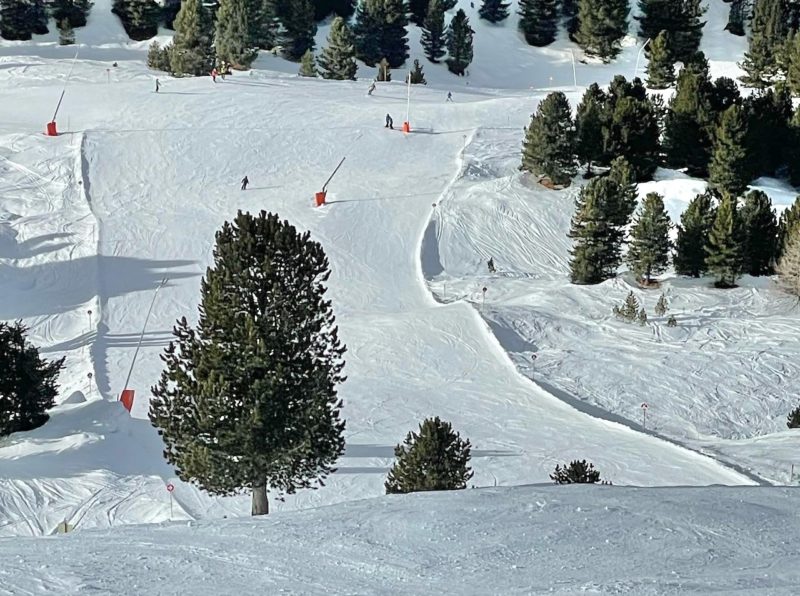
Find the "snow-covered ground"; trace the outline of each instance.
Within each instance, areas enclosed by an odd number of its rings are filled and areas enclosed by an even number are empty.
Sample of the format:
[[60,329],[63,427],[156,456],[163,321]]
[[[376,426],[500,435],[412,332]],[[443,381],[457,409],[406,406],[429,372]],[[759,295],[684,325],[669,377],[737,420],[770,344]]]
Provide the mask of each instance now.
[[[547,192],[516,171],[524,126],[549,86],[564,85],[574,106],[583,90],[573,85],[568,41],[543,49],[525,48],[514,35],[474,20],[477,56],[469,78],[456,79],[442,68],[425,65],[430,85],[412,90],[411,136],[382,128],[385,113],[404,120],[406,89],[401,83],[383,84],[368,98],[365,83],[297,79],[294,65],[264,55],[253,73],[239,73],[215,85],[208,78],[175,80],[160,75],[161,93],[153,93],[155,75],[142,65],[147,44],[124,43],[106,1],[96,2],[88,29],[77,32],[80,56],[47,38],[28,44],[0,43],[0,320],[23,319],[48,357],[67,356],[60,404],[45,427],[0,441],[0,535],[48,535],[63,519],[84,528],[241,515],[249,511],[248,497],[217,499],[177,481],[161,457],[161,442],[146,418],[149,388],[160,373],[159,355],[178,316],[195,317],[200,278],[209,261],[215,231],[239,209],[275,211],[322,242],[333,266],[330,294],[348,351],[344,397],[348,447],[338,471],[320,491],[305,491],[276,506],[276,511],[305,508],[379,496],[397,443],[426,416],[441,415],[473,443],[474,486],[484,487],[546,482],[555,464],[576,458],[589,458],[614,485],[661,486],[786,482],[799,439],[781,428],[800,388],[795,339],[800,328],[794,304],[765,280],[745,279],[739,289],[722,293],[703,283],[669,279],[663,283],[680,326],[670,330],[657,317],[645,328],[623,325],[610,314],[631,288],[628,276],[590,289],[567,284],[567,232],[575,191]],[[704,42],[715,75],[734,73],[744,42],[722,31],[725,2],[712,0]],[[640,190],[663,192],[674,220],[703,183],[666,171]],[[698,505],[744,493],[709,490],[619,492],[640,517],[666,493]],[[633,72],[638,51],[631,39],[618,62],[608,65],[577,64],[578,85]],[[137,394],[132,418],[115,402],[126,380],[147,309],[164,278],[130,384]],[[377,500],[340,507],[375,509],[366,519],[383,535],[399,501]],[[513,512],[515,497],[535,502],[535,493],[479,491],[459,499],[493,498]],[[348,159],[330,187],[328,206],[313,208],[313,196],[342,155]],[[42,136],[70,72],[71,76],[58,118],[61,137]],[[795,194],[775,180],[757,182],[783,207]],[[337,510],[324,509],[279,523],[308,524]],[[89,589],[77,576],[69,575],[61,590]],[[649,403],[647,430],[639,427],[640,403]],[[484,262],[493,255],[500,273],[488,277]],[[651,311],[658,291],[638,292]],[[259,525],[232,524],[240,537]],[[238,182],[246,173],[253,186],[239,192]],[[166,484],[176,484],[172,515]],[[454,90],[455,103],[444,103],[446,90]]]
[[385,497],[290,513],[278,513],[262,519],[179,523],[78,532],[61,537],[0,539],[0,594],[162,594],[229,595],[250,594],[447,594],[470,595],[501,594],[622,594],[652,596],[721,594],[787,596],[796,594],[800,580],[798,548],[800,496],[796,490],[729,488],[640,489],[584,486],[518,487]]

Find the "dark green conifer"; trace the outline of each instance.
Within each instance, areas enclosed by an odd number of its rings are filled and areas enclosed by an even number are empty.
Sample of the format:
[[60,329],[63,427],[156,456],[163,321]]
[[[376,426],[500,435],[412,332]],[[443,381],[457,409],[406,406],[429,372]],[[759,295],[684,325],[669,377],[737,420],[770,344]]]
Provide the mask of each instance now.
[[638,201],[638,192],[634,170],[624,157],[617,157],[612,162],[607,177],[619,186],[619,192],[613,196],[613,200],[606,205],[606,212],[611,224],[625,229],[630,222]]
[[627,31],[627,19],[629,11],[628,0],[579,0],[578,9],[578,28],[575,34],[575,40],[586,53],[591,56],[596,56],[607,62],[616,57],[620,50],[620,43]]
[[381,44],[382,58],[386,58],[391,68],[401,68],[408,57],[409,50],[407,33],[408,21],[405,0],[384,0],[384,20],[382,28],[382,40]]
[[723,113],[714,138],[712,159],[709,165],[709,185],[723,196],[729,195],[735,198],[741,195],[746,189],[749,181],[747,164],[746,141],[747,129],[742,108],[734,104]]
[[438,63],[446,54],[446,48],[444,11],[442,5],[441,0],[430,0],[429,7],[425,18],[421,36],[421,45],[426,56],[431,62]]
[[705,247],[708,243],[708,237],[716,215],[714,207],[715,194],[708,192],[695,197],[681,216],[681,223],[677,227],[676,249],[673,261],[676,273],[680,275],[699,277],[707,271]]
[[344,421],[340,419],[342,404],[336,388],[343,381],[344,349],[340,342],[330,302],[325,297],[330,268],[322,247],[276,215],[262,212],[256,216],[241,212],[217,232],[212,264],[202,280],[198,324],[193,328],[183,317],[173,330],[175,337],[162,356],[165,366],[151,398],[149,416],[165,443],[165,456],[182,480],[195,483],[212,494],[228,495],[252,491],[252,515],[268,514],[267,490],[272,490],[280,497],[321,483],[344,450]]
[[316,65],[316,59],[313,50],[309,49],[302,57],[299,71],[299,75],[305,77],[317,77],[318,73]]
[[779,221],[778,242],[776,259],[779,260],[785,249],[790,239],[794,236],[800,233],[800,196],[798,196],[792,205],[785,209],[782,213]]
[[741,239],[741,224],[735,198],[727,196],[721,200],[712,226],[710,230],[706,247],[706,268],[717,277],[716,288],[728,288],[735,287],[736,281],[741,274],[743,265]]
[[111,11],[119,17],[128,36],[135,41],[140,41],[152,38],[158,33],[158,26],[161,15],[161,7],[153,0],[113,0]]
[[473,60],[473,38],[474,32],[464,11],[460,8],[451,21],[446,33],[447,50],[449,55],[446,61],[448,66],[449,71],[460,76],[464,75],[466,70]]
[[356,57],[368,66],[373,67],[377,65],[383,57],[382,42],[382,33],[385,16],[384,6],[382,0],[361,0],[356,9],[355,23],[353,29],[355,39]]
[[557,465],[554,472],[550,477],[556,484],[589,483],[596,483],[601,480],[599,471],[595,470],[592,463],[588,463],[584,460],[578,461],[576,460],[563,467]]
[[586,164],[587,176],[592,174],[592,164],[602,161],[604,154],[604,144],[603,133],[606,96],[597,83],[593,83],[585,91],[581,101],[577,106],[575,122],[576,136],[576,151],[579,162]]
[[286,11],[281,20],[283,27],[282,44],[284,57],[289,60],[298,62],[308,49],[314,49],[317,26],[314,17],[314,7],[310,0],[292,0],[286,4]]
[[396,462],[389,472],[385,485],[386,494],[394,494],[427,491],[456,490],[465,489],[473,473],[469,465],[471,454],[471,446],[469,440],[462,440],[459,433],[453,430],[451,424],[438,418],[427,419],[420,424],[418,432],[409,432],[403,444],[397,445],[395,449]]
[[646,181],[650,179],[660,162],[661,147],[659,137],[660,137],[659,114],[655,104],[650,98],[637,99],[631,95],[615,101],[609,101],[609,106],[607,126],[604,131],[605,149],[608,155],[623,156],[631,164],[636,181]]
[[409,0],[408,5],[410,22],[421,27],[428,13],[429,0]]
[[653,41],[650,47],[649,58],[647,69],[647,82],[649,88],[656,89],[666,89],[675,82],[674,59],[669,48],[669,36],[666,31],[661,31]]
[[492,23],[497,23],[506,19],[509,15],[510,2],[506,2],[503,0],[483,0],[479,12],[479,16],[480,18]]
[[728,22],[725,28],[727,31],[734,35],[741,36],[745,36],[745,25],[748,14],[747,8],[750,0],[732,0],[729,12]]
[[221,0],[216,17],[214,46],[218,62],[224,62],[239,70],[244,70],[248,69],[259,53],[256,48],[250,45],[250,30],[247,6],[244,0]]
[[358,67],[355,58],[354,38],[345,20],[337,16],[332,23],[328,38],[328,44],[319,59],[319,63],[322,70],[322,77],[326,79],[347,80],[355,80]]
[[555,41],[558,29],[559,15],[557,0],[519,0],[519,12],[520,18],[518,26],[528,44],[540,47],[548,45]]
[[769,275],[773,273],[775,263],[777,258],[778,226],[777,218],[770,199],[762,190],[752,190],[745,197],[745,201],[740,211],[742,231],[742,250],[744,261],[743,271],[753,276]]
[[762,176],[775,176],[784,166],[792,154],[793,144],[793,130],[791,124],[793,112],[791,95],[786,85],[778,84],[775,88],[753,93],[744,100],[743,104],[747,129],[746,141],[748,160],[748,175],[753,179]]
[[711,158],[713,130],[716,124],[716,117],[712,108],[712,97],[713,87],[703,67],[700,71],[688,67],[681,70],[678,76],[676,92],[669,104],[669,111],[665,120],[664,146],[667,165],[674,168],[686,168],[688,175],[704,177],[707,175],[708,164]]
[[212,44],[212,24],[211,17],[201,0],[184,0],[175,21],[175,32],[172,42],[168,47],[170,66],[171,73],[181,76],[186,75],[200,76],[207,75],[210,71],[214,62]]
[[419,60],[415,59],[413,63],[413,69],[409,74],[410,80],[410,84],[419,84],[426,85],[427,83],[424,73],[423,68],[420,64]]
[[657,193],[647,193],[638,213],[631,233],[632,237],[627,254],[626,261],[635,275],[646,284],[650,284],[653,275],[659,275],[665,271],[669,262],[671,243],[669,239],[669,231],[671,227],[671,222],[664,206],[663,198]]
[[780,48],[784,41],[787,34],[786,21],[786,5],[784,0],[755,0],[749,40],[749,48],[741,65],[747,74],[742,79],[747,85],[760,88],[767,87],[778,73]]
[[552,92],[539,105],[527,129],[523,146],[522,165],[520,169],[547,177],[556,185],[568,185],[576,173],[575,134],[570,107],[566,97],[562,92]]

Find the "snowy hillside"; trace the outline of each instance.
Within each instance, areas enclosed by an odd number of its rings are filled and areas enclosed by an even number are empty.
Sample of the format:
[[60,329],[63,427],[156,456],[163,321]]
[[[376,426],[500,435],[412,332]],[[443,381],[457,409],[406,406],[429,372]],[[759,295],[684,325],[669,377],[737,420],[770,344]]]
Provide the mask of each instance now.
[[[248,512],[248,497],[216,499],[177,481],[161,458],[161,441],[146,419],[149,390],[162,368],[159,358],[177,317],[195,318],[201,276],[209,261],[214,232],[239,209],[274,211],[320,241],[331,261],[330,295],[348,351],[344,386],[347,449],[338,471],[321,491],[304,491],[276,505],[280,511],[380,496],[395,445],[426,416],[440,415],[472,441],[476,487],[546,482],[555,464],[586,457],[615,485],[660,486],[786,482],[799,439],[781,428],[800,390],[795,339],[800,328],[792,303],[766,280],[745,280],[737,291],[719,292],[704,284],[667,280],[679,328],[667,330],[660,319],[643,329],[615,322],[610,311],[630,290],[626,276],[596,287],[571,287],[566,277],[567,231],[575,190],[547,192],[516,172],[523,128],[549,86],[564,86],[574,106],[583,89],[573,85],[568,41],[539,50],[523,46],[517,36],[473,19],[477,46],[470,77],[460,79],[426,64],[429,86],[412,90],[411,135],[382,128],[387,111],[399,124],[406,113],[406,88],[400,83],[383,84],[368,98],[365,83],[297,79],[294,64],[263,55],[255,71],[219,82],[161,77],[161,93],[153,93],[155,76],[143,66],[146,43],[125,43],[106,2],[98,1],[86,29],[77,31],[80,56],[49,39],[0,45],[0,320],[23,319],[48,357],[67,356],[61,400],[45,427],[0,441],[0,535],[48,535],[64,519],[82,529],[167,520],[171,516],[165,482],[176,483],[173,519],[219,518]],[[722,31],[727,5],[711,0],[704,42],[715,75],[734,73],[744,42]],[[674,220],[702,183],[662,170],[657,181],[639,189],[663,192]],[[633,72],[638,51],[633,41],[613,65],[576,64],[579,86]],[[125,384],[146,312],[164,279],[131,380],[137,396],[132,419],[115,400]],[[330,188],[329,205],[315,209],[312,197],[342,156],[348,159]],[[70,71],[56,139],[39,134],[49,121]],[[758,181],[784,207],[795,194],[771,179]],[[639,423],[641,402],[651,405],[645,432]],[[493,255],[500,273],[489,277],[484,262]],[[236,183],[246,174],[253,186],[243,194]],[[446,90],[454,90],[455,103],[443,103]],[[352,507],[387,507],[382,500]]]
[[373,499],[258,519],[126,527],[41,539],[0,539],[0,557],[3,561],[2,590],[12,594],[162,594],[231,595],[259,593],[326,594],[626,594],[644,596],[728,594],[786,596],[796,593],[800,579],[796,538],[800,533],[798,492],[790,489],[633,489],[575,486],[471,490],[455,493],[420,494]]

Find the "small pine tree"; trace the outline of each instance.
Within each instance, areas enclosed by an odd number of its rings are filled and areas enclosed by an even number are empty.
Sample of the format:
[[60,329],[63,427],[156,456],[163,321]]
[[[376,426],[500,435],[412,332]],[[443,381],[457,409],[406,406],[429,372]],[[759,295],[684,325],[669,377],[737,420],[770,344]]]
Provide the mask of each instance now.
[[665,315],[668,310],[668,304],[666,296],[662,293],[655,307],[654,311],[656,315],[661,316]]
[[319,61],[322,72],[322,77],[326,79],[347,80],[355,80],[358,67],[355,58],[354,38],[348,26],[343,18],[337,16],[332,23],[328,39],[328,45],[323,51]]
[[632,291],[630,291],[626,299],[621,310],[622,316],[626,321],[632,322],[637,319],[640,308],[640,303]]
[[563,92],[552,92],[539,105],[526,132],[523,150],[521,169],[550,178],[554,184],[567,185],[576,173],[575,158],[575,135],[570,106]]
[[579,162],[586,164],[587,176],[592,174],[592,164],[602,160],[604,153],[603,124],[606,99],[605,94],[596,83],[592,83],[587,89],[577,107],[575,121],[576,154]]
[[628,0],[579,0],[578,9],[578,28],[575,34],[576,41],[588,56],[596,56],[607,62],[616,57],[620,50],[620,43],[627,31],[627,19],[629,11]]
[[492,23],[497,23],[506,19],[509,15],[509,11],[510,3],[502,0],[483,0],[482,4],[479,10],[479,16],[480,18]]
[[221,62],[226,62],[236,69],[243,70],[248,69],[257,56],[257,49],[249,45],[250,35],[250,30],[247,7],[244,0],[221,0],[216,16],[215,37],[214,44],[217,60]]
[[762,88],[768,86],[778,72],[780,47],[783,43],[787,32],[786,27],[785,0],[755,0],[749,42],[749,47],[741,66],[747,74],[742,79],[747,85]]
[[316,78],[318,74],[316,65],[316,61],[313,50],[308,49],[302,57],[299,72],[300,76],[307,77]]
[[208,74],[213,63],[212,36],[212,26],[211,17],[201,0],[184,0],[175,21],[175,34],[169,47],[170,65],[170,72],[179,75],[189,75],[200,76]]
[[49,418],[46,410],[53,407],[58,393],[57,377],[64,367],[64,358],[48,361],[41,358],[38,349],[27,340],[27,328],[20,322],[12,324],[0,322],[0,438],[15,432],[22,432],[32,430],[45,424]]
[[150,44],[148,51],[147,62],[148,67],[155,70],[170,72],[170,57],[169,48],[160,46],[156,40]]
[[446,61],[450,72],[460,76],[464,75],[467,68],[471,63],[473,59],[473,38],[474,32],[464,11],[460,8],[451,21],[446,33],[446,40],[447,50],[449,55]]
[[595,470],[592,463],[587,463],[586,460],[578,461],[576,460],[563,467],[557,465],[553,473],[549,477],[557,484],[588,483],[596,483],[601,480],[599,471]]
[[677,327],[677,320],[674,315],[670,315],[670,316],[667,321],[667,326],[670,327]]
[[671,245],[669,234],[671,223],[664,206],[663,198],[655,192],[647,194],[643,202],[632,230],[632,238],[626,260],[633,271],[639,279],[644,278],[645,284],[650,284],[652,275],[659,275],[665,271],[669,262],[669,256]]
[[387,60],[385,58],[381,60],[378,66],[376,80],[380,82],[391,82],[391,69]]
[[800,428],[800,405],[790,412],[788,416],[787,423],[787,427],[791,429]]
[[787,240],[786,246],[778,263],[777,269],[781,286],[788,292],[796,296],[800,299],[800,228],[795,228]]
[[68,19],[66,18],[59,22],[59,45],[71,45],[75,43],[75,34],[73,28]]
[[744,204],[740,211],[742,230],[742,250],[744,261],[744,271],[753,276],[770,275],[773,271],[773,266],[776,256],[778,237],[778,225],[776,215],[769,196],[761,190],[753,190],[746,195]]
[[746,138],[747,132],[743,109],[737,105],[732,105],[723,114],[717,127],[714,141],[712,158],[709,167],[709,186],[722,194],[737,197],[747,189],[748,175],[746,147]]
[[571,227],[568,236],[576,242],[571,252],[570,269],[570,281],[575,284],[596,284],[613,277],[619,264],[623,234],[622,230],[611,222],[606,210],[608,205],[619,201],[620,187],[613,181],[606,177],[593,179],[581,189],[576,202],[576,210],[571,221]]
[[438,63],[446,54],[446,48],[444,12],[442,5],[441,0],[431,0],[424,22],[421,37],[421,44],[426,57],[433,63]]
[[468,481],[473,474],[469,466],[471,446],[469,440],[462,440],[457,432],[453,431],[451,424],[438,418],[427,419],[420,424],[418,433],[411,431],[406,437],[404,443],[395,447],[396,462],[389,472],[385,485],[386,493],[393,494],[426,491],[455,490],[465,489]]
[[424,73],[423,68],[420,64],[419,60],[415,59],[413,63],[413,69],[409,72],[410,81],[409,81],[411,85],[418,84],[426,85],[427,83]]
[[314,49],[317,26],[314,17],[314,7],[311,0],[292,0],[286,4],[282,19],[283,31],[281,42],[285,59],[298,62],[308,49]]
[[728,288],[735,287],[736,281],[741,274],[742,268],[741,239],[741,226],[735,199],[729,196],[722,198],[709,234],[706,250],[706,265],[709,271],[716,275],[717,279],[715,286],[719,288]]
[[558,4],[556,0],[519,0],[519,12],[520,18],[518,26],[528,44],[533,46],[542,47],[550,44],[555,41],[558,28],[559,15]]
[[641,308],[638,313],[637,318],[637,320],[640,326],[642,326],[646,325],[648,319],[647,316],[646,312],[644,308]]
[[650,47],[649,58],[647,69],[647,83],[649,88],[656,89],[665,89],[671,86],[675,82],[674,59],[671,53],[669,45],[669,37],[667,31],[661,31],[653,41]]
[[705,247],[708,243],[708,237],[716,215],[713,206],[714,195],[709,192],[695,196],[681,216],[681,222],[678,227],[674,260],[676,274],[698,277],[707,271]]

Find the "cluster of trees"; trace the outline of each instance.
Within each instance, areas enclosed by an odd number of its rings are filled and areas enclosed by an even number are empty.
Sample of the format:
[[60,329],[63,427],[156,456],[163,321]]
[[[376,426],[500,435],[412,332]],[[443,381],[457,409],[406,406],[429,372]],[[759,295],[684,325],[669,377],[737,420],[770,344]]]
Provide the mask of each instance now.
[[50,417],[45,411],[53,406],[58,392],[57,378],[64,365],[64,358],[50,361],[41,358],[38,350],[27,338],[27,328],[19,322],[12,324],[0,322],[0,438],[12,433],[32,430],[44,424]]
[[[615,317],[629,323],[638,322],[642,327],[649,321],[644,307],[639,301],[632,290],[628,295],[622,306],[615,305],[612,310]],[[668,302],[665,295],[661,294],[655,306],[654,311],[657,316],[663,316],[668,312],[669,308]],[[677,326],[677,319],[671,314],[667,321],[667,327],[673,327]]]
[[72,29],[85,26],[93,3],[89,0],[56,0],[46,3],[42,0],[0,0],[0,37],[10,40],[30,40],[33,34],[46,34],[49,30],[48,26],[49,18],[53,17],[60,32],[60,41],[63,46],[74,42],[74,33]]
[[464,11],[459,9],[445,28],[445,11],[446,3],[442,0],[431,0],[422,25],[421,45],[426,56],[432,63],[438,63],[447,55],[446,62],[450,71],[458,75],[463,75],[473,58],[473,38],[474,32]]
[[[750,24],[749,46],[741,65],[747,76],[742,79],[747,85],[762,88],[781,80],[785,81],[795,95],[800,95],[800,39],[797,34],[800,29],[800,4],[795,0],[753,0],[749,2],[739,2],[736,13],[741,15],[741,20],[731,18],[730,29],[739,34],[744,34],[744,20],[751,15]],[[732,17],[735,12],[732,5]]]

